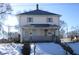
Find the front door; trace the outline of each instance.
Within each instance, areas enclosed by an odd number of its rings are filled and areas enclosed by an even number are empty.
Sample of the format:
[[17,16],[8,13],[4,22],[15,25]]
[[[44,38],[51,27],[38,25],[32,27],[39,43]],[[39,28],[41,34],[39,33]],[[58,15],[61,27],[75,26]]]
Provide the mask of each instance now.
[[45,32],[45,36],[47,36],[48,29],[45,29],[44,32]]

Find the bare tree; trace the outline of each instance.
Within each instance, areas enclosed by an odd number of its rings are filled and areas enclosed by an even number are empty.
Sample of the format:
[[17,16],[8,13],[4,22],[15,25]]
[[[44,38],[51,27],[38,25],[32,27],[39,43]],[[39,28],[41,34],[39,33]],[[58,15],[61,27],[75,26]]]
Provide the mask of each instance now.
[[73,36],[73,37],[78,36],[79,36],[79,26],[72,26],[71,29],[72,30],[67,33],[69,38]]
[[66,22],[61,20],[60,21],[60,31],[59,29],[60,33],[60,38],[64,38],[63,37],[65,33],[65,29],[67,26]]
[[3,24],[4,26],[4,21],[9,13],[10,15],[12,10],[12,9],[10,4],[6,3],[0,3],[0,32],[1,30],[4,34]]
[[0,3],[0,18],[3,19],[5,18],[6,14],[11,14],[12,9],[11,8],[10,4],[4,3]]

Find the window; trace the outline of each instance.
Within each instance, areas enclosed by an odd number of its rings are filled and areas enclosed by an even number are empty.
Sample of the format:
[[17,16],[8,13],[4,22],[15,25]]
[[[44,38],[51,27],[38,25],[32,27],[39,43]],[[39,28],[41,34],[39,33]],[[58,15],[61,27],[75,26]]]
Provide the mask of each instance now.
[[33,18],[32,17],[28,17],[27,20],[27,22],[33,22]]
[[47,22],[53,22],[53,19],[51,18],[47,18]]

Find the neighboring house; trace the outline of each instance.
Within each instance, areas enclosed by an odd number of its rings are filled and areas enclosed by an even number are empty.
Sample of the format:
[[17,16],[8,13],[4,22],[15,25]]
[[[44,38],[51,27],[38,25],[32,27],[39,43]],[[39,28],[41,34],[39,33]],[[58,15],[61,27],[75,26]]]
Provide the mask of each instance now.
[[34,10],[22,13],[18,14],[17,17],[19,21],[20,30],[21,38],[21,43],[22,41],[35,40],[45,40],[43,39],[47,40],[51,40],[53,35],[57,35],[58,36],[59,25],[60,15],[58,14],[53,13],[46,11],[40,10],[38,4],[36,6],[36,10]]

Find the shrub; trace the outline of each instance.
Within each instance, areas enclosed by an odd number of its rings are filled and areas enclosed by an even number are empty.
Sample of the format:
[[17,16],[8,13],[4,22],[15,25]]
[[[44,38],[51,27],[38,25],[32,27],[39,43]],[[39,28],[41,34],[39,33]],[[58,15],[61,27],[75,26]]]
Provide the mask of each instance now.
[[29,43],[25,43],[22,49],[22,54],[25,55],[30,55],[31,48]]

